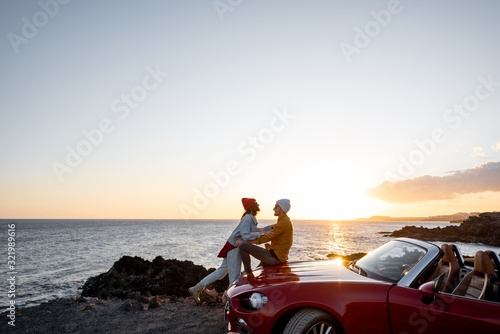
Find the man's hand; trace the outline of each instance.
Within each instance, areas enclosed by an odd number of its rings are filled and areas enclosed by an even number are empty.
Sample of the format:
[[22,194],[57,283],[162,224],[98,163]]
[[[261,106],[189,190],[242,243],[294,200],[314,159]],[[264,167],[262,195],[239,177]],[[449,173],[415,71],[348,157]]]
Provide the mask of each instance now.
[[272,238],[274,235],[274,231],[270,230],[271,231],[266,231],[261,233],[266,236],[271,239],[272,239]]

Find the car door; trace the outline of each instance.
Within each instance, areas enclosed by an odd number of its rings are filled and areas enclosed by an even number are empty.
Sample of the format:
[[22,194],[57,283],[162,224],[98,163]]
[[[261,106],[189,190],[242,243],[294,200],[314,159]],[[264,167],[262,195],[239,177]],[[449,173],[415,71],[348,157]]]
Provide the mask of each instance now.
[[395,286],[388,291],[388,298],[389,320],[392,333],[402,334],[441,333],[500,333],[500,303],[478,300],[449,294],[439,293],[435,294],[435,300],[428,305],[421,301],[419,289],[397,286]]

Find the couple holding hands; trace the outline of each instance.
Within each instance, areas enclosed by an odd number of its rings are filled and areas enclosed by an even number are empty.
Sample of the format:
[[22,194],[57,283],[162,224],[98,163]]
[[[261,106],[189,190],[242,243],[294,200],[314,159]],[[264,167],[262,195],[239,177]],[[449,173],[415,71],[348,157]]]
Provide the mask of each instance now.
[[[274,216],[278,217],[276,224],[267,226],[263,228],[258,228],[257,224],[256,216],[260,210],[259,205],[255,199],[251,198],[243,198],[242,203],[245,211],[238,226],[234,229],[218,256],[224,259],[219,268],[204,278],[196,285],[190,288],[189,291],[196,301],[199,302],[199,293],[207,285],[223,278],[229,273],[229,285],[234,284],[240,276],[241,264],[243,261],[244,271],[243,275],[252,273],[250,255],[261,261],[260,265],[276,265],[286,261],[293,241],[293,235],[294,229],[291,221],[287,214],[291,207],[289,199],[279,199],[274,207]],[[265,249],[255,245],[265,243]]]

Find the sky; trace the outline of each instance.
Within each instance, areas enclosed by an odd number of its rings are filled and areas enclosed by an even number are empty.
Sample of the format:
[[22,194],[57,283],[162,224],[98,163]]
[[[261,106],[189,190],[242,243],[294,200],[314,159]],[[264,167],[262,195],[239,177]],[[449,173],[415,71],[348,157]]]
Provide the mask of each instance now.
[[261,206],[260,218],[273,218],[273,204],[282,197],[291,199],[291,219],[351,219],[376,215],[401,216],[424,216],[500,210],[500,26],[498,1],[342,1],[310,0],[121,1],[37,0],[0,2],[0,73],[0,218],[238,219],[242,212],[241,197],[255,197]]

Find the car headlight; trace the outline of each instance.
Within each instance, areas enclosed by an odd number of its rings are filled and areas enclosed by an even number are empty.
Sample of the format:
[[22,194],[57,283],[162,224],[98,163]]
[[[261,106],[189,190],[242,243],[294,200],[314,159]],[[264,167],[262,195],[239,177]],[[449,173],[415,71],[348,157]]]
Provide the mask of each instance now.
[[254,292],[249,295],[243,296],[240,300],[240,305],[245,309],[249,311],[255,311],[261,309],[267,303],[268,299],[264,294],[258,292]]
[[268,299],[264,294],[256,292],[255,292],[250,296],[249,300],[252,307],[258,310],[259,309],[260,309],[267,303]]

